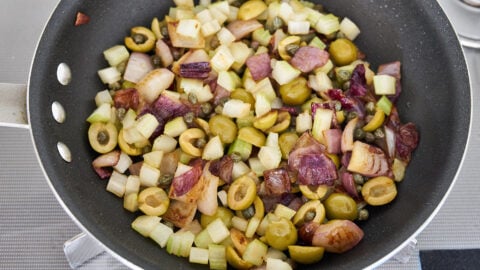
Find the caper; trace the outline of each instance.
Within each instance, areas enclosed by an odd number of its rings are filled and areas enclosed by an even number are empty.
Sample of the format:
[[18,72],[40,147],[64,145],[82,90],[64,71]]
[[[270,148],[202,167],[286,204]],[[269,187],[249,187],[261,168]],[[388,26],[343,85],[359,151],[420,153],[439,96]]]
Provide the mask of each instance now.
[[272,27],[273,31],[275,31],[280,28],[283,27],[284,23],[282,19],[278,16],[276,16],[275,18],[274,16],[272,23]]
[[342,109],[342,105],[340,101],[336,100],[334,102],[333,100],[334,107],[336,111],[341,111]]
[[237,152],[234,152],[230,154],[230,156],[232,159],[234,163],[236,163],[242,161],[242,158],[241,154]]
[[183,117],[183,118],[186,124],[192,124],[194,120],[195,116],[193,112],[190,112],[186,113]]
[[118,81],[110,84],[109,85],[109,89],[114,90],[119,90],[121,87],[120,81],[119,83]]
[[124,118],[126,113],[126,109],[124,108],[119,108],[117,109],[116,110],[116,115],[117,117],[121,122]]
[[364,138],[365,138],[365,130],[364,132],[362,128],[356,128],[354,131],[354,139],[360,140]]
[[375,140],[375,136],[374,134],[370,132],[366,132],[365,135],[365,141],[369,143],[373,142]]
[[145,35],[137,33],[136,33],[132,35],[132,37],[135,43],[137,44],[141,44],[146,43],[144,42],[148,39],[147,38]]
[[215,108],[215,113],[218,114],[222,114],[223,112],[223,106],[221,105],[217,105]]
[[303,35],[299,36],[301,37],[301,41],[304,42],[309,43],[312,39],[316,37],[316,34],[313,32]]
[[107,131],[105,130],[101,130],[103,131],[98,132],[97,137],[97,141],[102,145],[104,145],[108,143],[109,139],[109,135]]
[[357,117],[358,117],[358,113],[354,112],[348,112],[347,117],[347,119],[346,119],[348,123],[351,119],[352,120]]
[[180,48],[172,47],[171,50],[172,55],[175,61],[179,60],[180,58],[183,54],[184,53],[182,49]]
[[376,111],[376,107],[374,102],[368,102],[365,106],[366,112],[369,114],[374,114]]
[[340,69],[336,74],[337,81],[340,82],[344,82],[350,80],[351,76],[351,72],[347,71],[349,70]]
[[162,62],[159,56],[157,55],[153,55],[151,58],[152,64],[156,67],[160,67],[162,64]]
[[293,44],[287,44],[285,47],[285,49],[290,56],[294,56],[296,52],[300,49],[300,46],[297,44],[291,43]]
[[167,25],[163,25],[160,29],[162,36],[167,37],[169,36],[168,29]]
[[205,138],[199,138],[201,139],[197,139],[194,143],[194,146],[198,148],[203,148],[206,144],[207,142]]
[[312,221],[315,218],[316,214],[316,212],[312,210],[308,211],[305,215],[304,220],[306,222]]
[[359,185],[362,185],[364,182],[364,178],[361,174],[355,173],[353,175],[354,182]]
[[345,92],[346,91],[349,90],[350,86],[351,86],[351,84],[349,80],[347,80],[347,81],[343,83],[342,88]]
[[385,137],[385,135],[384,131],[380,128],[379,128],[375,130],[374,133],[374,137],[378,139],[381,139]]
[[324,6],[321,4],[315,4],[313,7],[313,9],[317,11],[322,12],[324,11]]
[[212,110],[212,106],[211,104],[207,102],[208,103],[202,103],[200,107],[201,111],[204,115],[206,115],[210,114]]
[[361,221],[367,220],[369,217],[369,213],[367,209],[361,209],[358,214],[358,220]]
[[173,179],[173,175],[171,174],[162,174],[159,180],[159,186],[163,188],[166,188],[170,187],[171,184]]
[[197,96],[193,93],[189,93],[188,96],[188,101],[192,104],[196,104],[198,101]]
[[255,215],[255,210],[253,205],[251,205],[246,209],[242,210],[242,215],[243,215],[245,219],[249,219]]
[[356,189],[358,193],[361,193],[362,187],[362,185],[356,185]]
[[216,35],[212,36],[212,37],[210,41],[210,45],[211,49],[213,49],[217,48],[220,44],[220,42],[217,36]]

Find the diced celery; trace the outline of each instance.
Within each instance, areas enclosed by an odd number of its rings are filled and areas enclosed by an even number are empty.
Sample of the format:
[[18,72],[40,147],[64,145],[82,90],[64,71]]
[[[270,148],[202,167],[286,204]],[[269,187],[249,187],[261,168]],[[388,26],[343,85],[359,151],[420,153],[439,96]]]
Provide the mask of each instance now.
[[145,162],[141,165],[139,176],[141,185],[145,187],[150,187],[157,186],[160,177],[160,173],[159,169],[152,166]]
[[260,28],[252,32],[252,39],[256,41],[261,45],[264,46],[268,46],[272,37],[272,36],[269,31],[263,28]]
[[328,90],[333,88],[333,84],[331,80],[326,73],[322,71],[318,71],[315,75],[309,75],[309,78],[308,85],[318,93],[320,93]]
[[138,194],[136,193],[132,193],[128,194],[125,194],[124,197],[123,207],[127,210],[131,212],[136,212],[138,209]]
[[140,178],[137,176],[133,175],[129,175],[127,179],[126,185],[125,188],[125,194],[127,194],[138,193],[140,190]]
[[281,2],[278,12],[278,16],[285,22],[287,22],[291,19],[290,18],[294,13],[293,8],[286,2]]
[[177,20],[194,19],[195,19],[195,13],[192,9],[178,8],[177,7],[175,15]]
[[286,254],[284,252],[274,248],[270,247],[269,248],[266,255],[266,259],[270,258],[283,260],[287,260],[288,258]]
[[233,91],[241,85],[241,80],[235,72],[231,71],[220,71],[218,75],[217,82],[217,84],[229,91]]
[[251,238],[254,236],[257,229],[259,225],[261,220],[257,217],[253,216],[249,221],[247,227],[245,231],[245,235],[247,238]]
[[307,8],[307,19],[313,28],[315,26],[318,21],[320,17],[325,16],[319,12],[319,11],[311,9],[312,8]]
[[236,38],[235,37],[227,28],[223,27],[217,32],[217,37],[220,43],[220,44],[224,45],[228,45],[227,46],[234,42]]
[[213,20],[214,20],[209,10],[207,9],[203,9],[203,10],[199,12],[196,14],[196,18],[202,25],[207,23]]
[[227,269],[226,250],[225,246],[222,245],[210,244],[208,248],[209,252],[209,259],[210,269],[221,270],[225,270]]
[[123,174],[113,171],[111,176],[110,177],[106,187],[106,190],[114,194],[119,197],[123,197],[123,196],[125,192],[125,187],[127,180],[127,176]]
[[315,29],[320,33],[325,35],[329,35],[339,30],[340,28],[339,18],[332,14],[326,14],[328,15],[321,16],[319,17],[317,22],[315,25]]
[[326,44],[319,38],[316,36],[310,41],[309,46],[316,47],[323,50],[324,49],[326,48]]
[[155,227],[150,233],[149,237],[153,240],[163,248],[167,245],[168,240],[170,236],[174,233],[172,228],[162,223],[158,223]]
[[208,37],[217,33],[221,28],[220,23],[219,25],[218,21],[212,19],[211,21],[206,22],[202,24],[201,29],[202,33],[204,37]]
[[[227,206],[227,192],[225,190],[221,190],[217,192],[217,196],[223,206]],[[234,162],[234,168],[235,166],[236,162],[235,164]],[[232,175],[233,177],[233,173],[232,171]]]
[[310,25],[311,24],[307,21],[288,21],[288,33],[292,35],[304,35],[309,33]]
[[263,176],[263,173],[266,169],[258,157],[253,157],[248,160],[249,164],[250,167],[253,172],[258,176]]
[[116,45],[104,51],[103,52],[105,58],[109,64],[109,65],[113,67],[129,59],[129,53],[127,49],[124,45]]
[[245,43],[241,42],[232,42],[228,47],[230,51],[230,52],[234,59],[234,63],[232,64],[232,68],[237,71],[238,71],[242,68],[246,61],[249,56],[253,55],[253,49],[246,45]]
[[230,11],[227,17],[227,21],[230,22],[237,20],[239,9],[238,7],[232,6],[230,4]]
[[109,122],[111,119],[111,105],[108,103],[103,103],[93,111],[87,119],[86,121],[90,123],[101,122]]
[[242,118],[248,116],[250,112],[251,104],[238,99],[230,99],[225,103],[223,107],[222,114],[228,117],[233,118]]
[[310,113],[307,111],[305,111],[297,116],[296,121],[296,132],[300,134],[301,134],[309,130],[311,130],[313,125],[311,113]]
[[133,162],[129,155],[125,153],[122,150],[119,160],[116,165],[113,166],[113,168],[117,171],[121,173],[124,173],[129,167]]
[[224,153],[224,150],[222,142],[219,136],[215,136],[208,141],[203,150],[202,157],[202,159],[207,160],[213,160],[218,159],[222,157]]
[[225,224],[224,224],[220,218],[217,218],[206,227],[206,229],[208,232],[211,238],[214,243],[219,243],[221,242],[230,235],[230,233],[228,229]]
[[253,89],[249,90],[253,95],[263,94],[268,100],[270,102],[271,102],[277,97],[275,91],[269,78],[267,77],[257,82]]
[[278,167],[281,161],[281,155],[282,157],[281,151],[279,147],[266,146],[262,146],[259,151],[258,153],[258,157],[265,170],[268,170],[273,169]]
[[279,137],[278,133],[271,132],[269,133],[268,133],[265,144],[265,146],[268,146],[278,148],[279,146]]
[[143,136],[136,128],[135,126],[131,126],[133,127],[125,128],[123,130],[123,137],[125,141],[129,144],[139,145],[136,147],[142,147],[148,144],[148,139]]
[[198,36],[201,25],[199,21],[195,19],[183,19],[179,21],[176,29],[176,33],[180,34],[180,35],[192,38],[197,38]]
[[194,7],[194,3],[193,0],[174,0],[175,5],[178,7],[188,8],[192,8]]
[[197,247],[202,248],[208,248],[208,245],[213,244],[213,241],[210,236],[207,230],[205,229],[200,232],[200,233],[196,235],[194,242]]
[[218,72],[223,71],[225,71],[229,69],[235,61],[235,59],[226,45],[220,45],[217,49],[214,55],[210,61],[210,63],[213,69]]
[[204,264],[208,264],[209,258],[209,250],[205,248],[192,247],[190,251],[189,258],[189,262],[191,263]]
[[356,24],[348,18],[346,16],[341,22],[339,28],[340,32],[342,32],[348,39],[353,40],[360,34],[360,30]]
[[317,108],[314,115],[312,131],[312,136],[317,140],[322,143],[324,143],[324,138],[323,131],[329,129],[330,129],[333,117],[333,110],[320,108]]
[[315,69],[314,73],[323,72],[327,74],[331,71],[334,67],[333,63],[331,59],[330,58],[327,62],[327,63],[320,67],[316,69]]
[[120,81],[121,77],[121,74],[116,67],[109,67],[100,70],[99,69],[97,73],[101,80],[104,84],[112,84],[118,81]]
[[242,159],[242,160],[246,160],[250,157],[252,150],[252,144],[246,142],[237,138],[230,146],[228,152],[229,155],[233,153],[236,153],[240,155]]
[[146,113],[138,118],[136,122],[136,127],[139,132],[146,138],[149,138],[153,133],[156,129],[158,127],[159,123],[156,117],[150,113]]
[[223,25],[228,18],[228,15],[219,10],[219,9],[212,6],[213,4],[209,6],[208,9],[212,15],[213,18],[221,25]]
[[150,165],[158,169],[160,167],[163,157],[163,151],[158,151],[152,151],[147,153],[143,155],[144,161],[145,162]]
[[266,260],[266,270],[292,270],[292,266],[286,262],[281,260],[282,259],[268,258]]
[[267,98],[265,94],[261,93],[260,93],[255,96],[255,113],[257,117],[259,117],[271,111],[271,103],[269,99]]
[[392,171],[394,176],[394,180],[397,182],[399,182],[403,180],[405,174],[405,170],[407,165],[407,163],[399,159],[395,158],[392,165]]
[[296,212],[296,211],[286,206],[281,204],[277,204],[276,209],[275,207],[274,214],[278,217],[283,217],[289,220],[295,216]]
[[137,115],[137,114],[133,109],[129,109],[126,113],[123,120],[122,121],[123,128],[126,129],[134,126],[136,121]]
[[181,257],[189,257],[189,254],[193,243],[195,238],[195,236],[192,232],[188,231],[180,231],[182,232],[177,232],[171,235],[167,241],[166,250],[169,254],[172,254]]
[[384,95],[377,101],[376,106],[377,107],[384,111],[384,112],[386,115],[390,115],[390,114],[392,107],[393,106],[391,101]]
[[278,220],[279,218],[274,214],[270,212],[271,213],[267,213],[261,221],[257,229],[256,233],[261,236],[264,236],[271,220]]
[[173,138],[178,136],[186,130],[188,129],[188,127],[185,122],[183,118],[184,117],[179,116],[171,120],[165,124],[164,130],[164,134],[165,134]]
[[373,81],[375,93],[377,95],[394,95],[396,92],[396,81],[395,77],[388,75],[384,74],[382,75],[376,75],[373,77]]
[[288,83],[292,81],[296,78],[301,74],[301,71],[291,66],[287,61],[281,60],[280,61],[276,61],[272,71],[272,77],[281,85],[287,84]]
[[109,90],[105,90],[98,92],[95,97],[95,102],[97,107],[104,103],[112,104],[113,106],[113,100]]
[[164,153],[168,153],[173,152],[176,148],[177,144],[177,140],[167,135],[163,134],[161,135],[155,139],[152,147],[152,151],[163,151]]
[[241,231],[244,232],[247,230],[249,221],[245,219],[237,216],[234,216],[232,219],[232,227]]
[[268,246],[264,243],[257,239],[254,239],[254,240],[247,244],[246,250],[245,251],[242,257],[243,259],[244,260],[255,265],[259,266],[263,263],[265,255],[266,255],[268,250]]
[[131,225],[134,230],[138,232],[145,237],[149,237],[151,233],[156,227],[160,222],[161,218],[156,216],[152,216],[143,215],[139,216],[133,221]]

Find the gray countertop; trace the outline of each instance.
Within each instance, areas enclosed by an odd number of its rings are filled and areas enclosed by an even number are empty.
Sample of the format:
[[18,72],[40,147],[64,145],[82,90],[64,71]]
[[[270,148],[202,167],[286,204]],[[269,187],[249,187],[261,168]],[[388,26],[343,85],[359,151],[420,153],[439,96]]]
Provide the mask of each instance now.
[[[63,210],[50,190],[36,158],[28,130],[5,127],[0,128],[0,269],[70,269],[63,252],[64,242],[81,231]],[[480,248],[480,183],[478,179],[480,172],[478,161],[480,157],[480,95],[480,51],[465,49],[473,86],[473,124],[466,157],[456,183],[446,202],[433,220],[417,238],[416,250]],[[0,82],[23,84],[27,82],[31,61],[37,41],[45,24],[59,0],[1,0],[0,16]],[[88,269],[126,269],[122,265],[107,255],[81,268]],[[381,266],[382,269],[420,269],[418,256],[413,256],[408,262],[403,264],[392,260]]]

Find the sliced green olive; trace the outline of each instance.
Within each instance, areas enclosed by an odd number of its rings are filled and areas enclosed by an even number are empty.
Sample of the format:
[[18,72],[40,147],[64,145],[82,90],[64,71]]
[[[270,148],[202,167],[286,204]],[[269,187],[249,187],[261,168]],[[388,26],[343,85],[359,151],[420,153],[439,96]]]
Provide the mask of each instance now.
[[266,139],[265,134],[257,129],[253,127],[249,126],[250,127],[242,127],[239,131],[238,135],[238,139],[242,140],[251,144],[258,147],[264,146]]
[[277,221],[271,221],[266,230],[265,237],[269,245],[274,248],[280,250],[285,250],[291,245],[295,244],[298,238],[296,229],[292,222],[286,218],[282,217]]
[[156,38],[155,34],[149,29],[145,27],[141,26],[136,26],[131,29],[131,35],[125,38],[124,42],[127,48],[133,51],[137,52],[141,52],[145,53],[150,51],[154,48],[155,44]]
[[169,206],[170,200],[166,192],[162,188],[158,187],[148,187],[140,192],[138,196],[138,207],[141,211],[147,215],[154,216],[160,216],[164,214],[167,210]]
[[230,97],[232,99],[237,99],[243,101],[243,102],[251,104],[252,108],[253,108],[255,104],[255,100],[252,94],[244,89],[242,88],[238,88],[231,92]]
[[343,219],[354,220],[358,217],[358,212],[356,202],[351,197],[346,194],[342,193],[332,193],[324,202],[325,209],[326,211],[326,215],[329,220],[334,219]]
[[256,197],[253,203],[250,207],[245,210],[248,210],[251,206],[253,209],[253,215],[249,218],[247,218],[243,212],[246,211],[236,211],[237,216],[248,219],[255,217],[259,219],[259,220],[263,219],[265,212],[265,210],[263,202],[258,195]]
[[116,147],[117,143],[118,136],[118,132],[114,124],[109,122],[107,123],[99,122],[95,122],[90,125],[88,132],[88,136],[91,147],[98,153],[107,153],[111,151]]
[[366,182],[363,186],[361,192],[364,199],[369,205],[373,205],[375,206],[382,205],[386,204],[390,202],[396,197],[397,193],[395,182],[391,178],[383,176],[379,176],[371,179]]
[[339,38],[330,44],[329,52],[332,59],[335,64],[339,66],[343,66],[349,64],[357,59],[357,48],[353,42],[348,39],[344,38]]
[[129,144],[125,141],[124,136],[124,131],[125,130],[121,129],[118,135],[118,144],[121,150],[127,154],[131,156],[138,156],[143,154],[143,148],[139,147],[134,146],[136,145]]
[[250,263],[242,259],[232,246],[227,246],[226,249],[226,259],[229,264],[236,269],[250,269],[253,265]]
[[307,198],[311,200],[321,200],[327,197],[327,195],[331,192],[331,188],[329,186],[325,185],[312,186],[304,185],[299,185],[299,188],[303,195]]
[[242,176],[234,181],[231,185],[228,191],[227,196],[227,202],[229,207],[233,210],[243,210],[249,207],[254,201],[257,195],[257,189],[254,180],[247,176]]
[[320,261],[323,257],[325,249],[324,247],[308,246],[304,246],[292,245],[287,247],[290,255],[290,258],[295,261],[302,264],[312,264]]
[[279,90],[280,96],[282,100],[285,104],[294,106],[303,104],[311,95],[311,88],[307,84],[307,80],[301,76],[288,83],[280,86]]
[[290,125],[291,119],[290,113],[286,111],[280,111],[278,114],[277,120],[274,126],[273,126],[265,131],[267,132],[278,133],[285,131]]
[[210,118],[209,122],[209,126],[211,134],[215,136],[220,136],[221,141],[224,143],[232,143],[235,139],[237,135],[237,127],[234,121],[228,117],[227,117],[223,115],[215,115]]
[[283,159],[288,159],[289,154],[293,148],[299,137],[298,136],[295,132],[284,132],[286,133],[282,133],[279,137],[279,144]]
[[[183,151],[188,154],[192,156],[199,157],[202,155],[202,145],[197,143],[200,142],[205,136],[206,136],[202,129],[196,128],[190,128],[183,132],[182,133],[179,137],[179,144],[182,150]],[[195,141],[197,142],[196,144]]]
[[321,200],[312,200],[302,205],[293,218],[293,223],[297,226],[302,226],[304,223],[312,221],[312,222],[321,223],[324,221],[325,217],[325,209],[323,205],[320,201]]
[[253,126],[256,128],[264,131],[268,129],[274,125],[276,123],[278,115],[278,111],[277,110],[273,110],[261,116],[256,118],[253,123]]

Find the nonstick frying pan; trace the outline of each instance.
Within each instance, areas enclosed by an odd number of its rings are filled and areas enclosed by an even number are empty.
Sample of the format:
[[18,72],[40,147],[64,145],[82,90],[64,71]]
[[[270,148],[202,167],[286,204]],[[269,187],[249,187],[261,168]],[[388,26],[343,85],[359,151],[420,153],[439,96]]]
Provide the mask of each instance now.
[[[403,90],[398,106],[402,122],[415,121],[420,133],[420,143],[407,170],[405,180],[398,185],[398,197],[389,205],[370,209],[370,219],[361,224],[366,236],[357,247],[342,255],[327,254],[319,264],[309,266],[304,269],[357,269],[378,265],[397,252],[428,224],[440,207],[452,187],[463,158],[470,128],[471,110],[471,96],[468,73],[462,51],[452,27],[436,1],[430,0],[397,1],[379,0],[359,1],[345,0],[323,0],[322,4],[335,14],[349,17],[359,25],[362,31],[356,42],[375,68],[380,64],[397,60],[402,62]],[[104,89],[96,73],[98,69],[107,66],[101,51],[121,42],[131,27],[137,25],[148,25],[153,17],[163,17],[173,3],[169,1],[150,0],[134,1],[127,0],[79,1],[66,0],[60,2],[48,23],[38,45],[31,71],[28,94],[29,121],[36,150],[46,176],[59,201],[71,216],[81,227],[129,266],[150,269],[202,269],[199,265],[188,264],[188,260],[169,255],[152,241],[141,236],[129,227],[135,215],[124,210],[120,199],[105,191],[106,182],[99,179],[90,166],[96,155],[89,145],[87,135],[88,124],[85,120],[94,108],[93,98],[97,92]],[[66,86],[59,83],[56,76],[57,66],[65,62],[71,69],[73,80]],[[54,100],[62,104],[66,112],[66,121],[60,125],[52,118],[51,107]],[[65,162],[57,151],[57,142],[62,142],[71,150],[72,162]],[[79,26],[73,26],[78,11],[90,16],[90,23]]]

